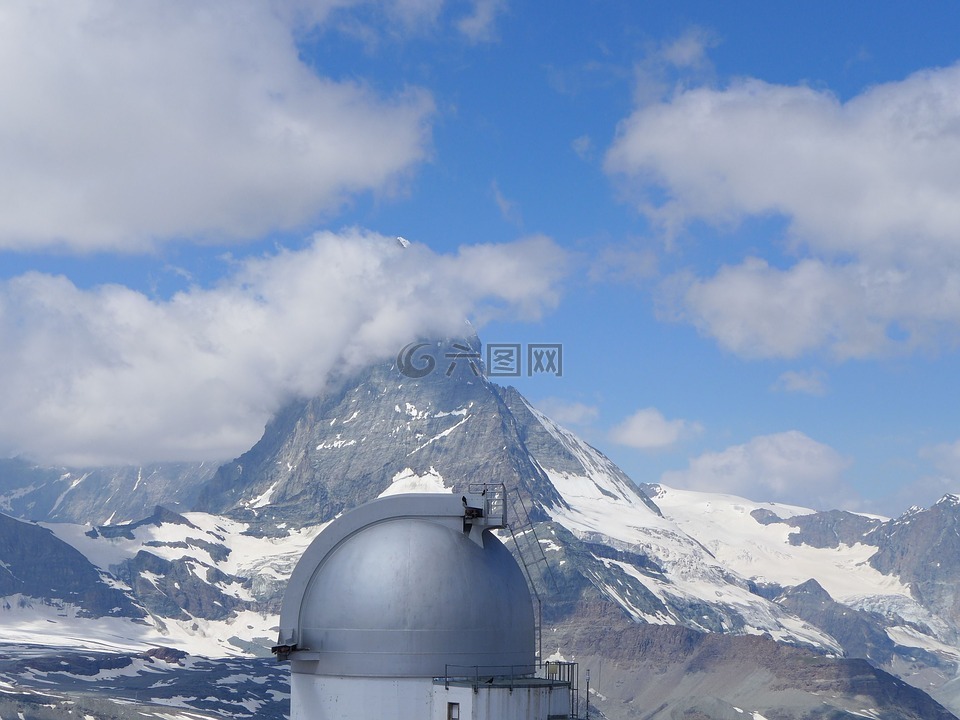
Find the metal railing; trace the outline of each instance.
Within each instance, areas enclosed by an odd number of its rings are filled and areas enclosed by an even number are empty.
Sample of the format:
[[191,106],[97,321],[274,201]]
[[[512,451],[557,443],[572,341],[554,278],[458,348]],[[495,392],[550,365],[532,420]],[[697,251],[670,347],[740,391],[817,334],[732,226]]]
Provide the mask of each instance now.
[[528,679],[533,675],[530,665],[492,666],[445,664],[445,674],[443,680],[447,690],[451,682],[470,682],[475,693],[479,691],[480,685],[493,685],[513,687],[516,682]]
[[575,662],[563,661],[549,661],[542,663],[537,663],[535,667],[530,665],[491,666],[446,664],[444,677],[433,678],[436,682],[443,681],[446,690],[452,684],[468,683],[476,694],[483,687],[504,687],[512,690],[518,687],[528,687],[534,684],[540,684],[544,681],[554,687],[559,686],[565,687],[569,692],[569,714],[549,716],[553,718],[567,720],[580,720],[579,664]]
[[475,496],[482,496],[484,517],[493,520],[499,520],[499,525],[505,526],[507,522],[506,490],[504,483],[469,483],[466,491]]

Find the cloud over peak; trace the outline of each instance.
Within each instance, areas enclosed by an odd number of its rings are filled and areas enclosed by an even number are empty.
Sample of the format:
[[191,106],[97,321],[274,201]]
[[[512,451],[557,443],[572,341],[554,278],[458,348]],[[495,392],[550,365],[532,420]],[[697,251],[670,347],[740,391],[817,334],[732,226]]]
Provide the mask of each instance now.
[[557,303],[567,255],[547,237],[535,237],[498,245],[468,246],[453,254],[439,254],[418,243],[402,250],[394,239],[357,231],[317,234],[306,248],[241,261],[227,278],[211,289],[194,288],[161,302],[116,284],[82,290],[65,278],[31,272],[0,284],[0,389],[7,411],[0,416],[0,455],[22,454],[51,463],[88,464],[227,458],[246,450],[257,438],[270,414],[289,398],[320,393],[329,380],[372,361],[389,358],[413,338],[462,334],[466,318],[492,318],[502,313],[534,319]]

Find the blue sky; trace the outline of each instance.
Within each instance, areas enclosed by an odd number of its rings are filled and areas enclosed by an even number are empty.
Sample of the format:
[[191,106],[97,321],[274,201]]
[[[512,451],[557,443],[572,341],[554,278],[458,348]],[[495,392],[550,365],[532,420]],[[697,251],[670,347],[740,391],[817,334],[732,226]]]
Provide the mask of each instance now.
[[[271,412],[292,395],[320,392],[344,370],[392,354],[414,337],[459,331],[469,316],[486,342],[563,343],[564,376],[521,378],[515,383],[533,402],[611,456],[635,479],[811,505],[894,514],[960,488],[960,419],[955,400],[960,319],[960,71],[956,38],[960,9],[955,3],[711,3],[293,0],[226,2],[84,0],[68,5],[13,1],[0,14],[0,391],[0,452],[54,464],[231,458],[254,443]],[[392,241],[399,234],[414,244],[403,252]]]

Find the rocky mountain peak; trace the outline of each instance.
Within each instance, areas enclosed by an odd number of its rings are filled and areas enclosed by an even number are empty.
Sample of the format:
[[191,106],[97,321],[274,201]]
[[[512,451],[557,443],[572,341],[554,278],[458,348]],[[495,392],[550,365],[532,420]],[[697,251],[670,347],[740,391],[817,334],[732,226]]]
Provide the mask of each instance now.
[[545,519],[552,508],[566,504],[546,475],[544,465],[561,472],[584,474],[586,463],[617,476],[625,491],[657,508],[607,459],[533,410],[516,390],[495,385],[483,375],[479,349],[463,352],[469,340],[429,344],[420,350],[429,361],[416,362],[412,378],[403,358],[373,366],[343,381],[338,387],[321,397],[292,401],[268,425],[261,440],[248,452],[220,468],[199,494],[197,508],[257,523],[265,532],[282,525],[302,526],[327,521],[342,511],[377,497],[400,479],[431,481],[459,491],[474,483],[504,483],[509,493],[518,492],[526,500],[533,519]]
[[937,507],[942,505],[947,507],[956,508],[960,507],[960,495],[949,493],[943,496],[936,504]]
[[[885,718],[950,717],[924,695],[861,663],[837,659],[843,655],[868,659],[873,666],[902,673],[952,699],[949,677],[955,676],[957,551],[957,496],[889,521],[841,511],[816,512],[741,498],[634,483],[604,455],[537,410],[515,389],[498,386],[485,378],[477,340],[413,343],[396,357],[345,377],[321,396],[292,400],[268,423],[260,441],[246,453],[212,471],[193,468],[179,478],[182,491],[173,510],[155,500],[172,474],[139,468],[113,472],[109,485],[86,484],[106,473],[45,473],[43,495],[26,489],[34,470],[11,465],[23,482],[0,488],[0,499],[46,498],[59,520],[99,488],[110,487],[100,510],[112,523],[82,526],[52,525],[61,540],[83,552],[98,579],[107,579],[126,602],[126,621],[137,622],[137,641],[253,653],[269,645],[286,578],[323,523],[343,511],[388,492],[461,491],[473,483],[502,483],[524,508],[503,537],[525,566],[542,607],[544,654],[570,652],[583,662],[603,662],[610,717],[737,717],[749,706],[763,717],[801,718],[822,707],[825,692],[843,695],[835,707]],[[6,536],[0,523],[0,584],[24,581],[31,548],[3,548],[4,539],[44,547],[56,539],[48,530],[42,543],[17,525]],[[37,585],[37,592],[72,603],[78,594]],[[801,693],[803,709],[787,712],[783,703]],[[769,675],[792,657],[790,673]],[[761,688],[745,671],[767,678]]]

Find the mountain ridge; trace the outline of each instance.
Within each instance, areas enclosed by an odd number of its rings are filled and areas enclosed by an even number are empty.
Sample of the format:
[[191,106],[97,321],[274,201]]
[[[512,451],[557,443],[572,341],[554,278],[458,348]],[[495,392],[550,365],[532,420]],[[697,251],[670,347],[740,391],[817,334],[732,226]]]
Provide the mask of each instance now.
[[[157,486],[141,492],[142,472],[102,473],[119,484],[109,492],[138,489],[101,513],[115,522],[90,525],[50,522],[87,505],[85,496],[69,494],[89,480],[48,470],[31,478],[21,465],[0,483],[6,509],[46,513],[44,527],[84,556],[146,617],[115,617],[95,642],[138,651],[165,644],[200,654],[254,655],[268,648],[286,577],[310,540],[338,513],[385,493],[411,490],[460,491],[473,482],[503,483],[520,520],[530,519],[535,532],[519,542],[535,542],[550,561],[551,578],[536,568],[532,578],[544,602],[543,637],[583,658],[618,657],[622,683],[638,696],[652,692],[630,669],[644,667],[643,642],[628,652],[616,644],[625,633],[661,637],[686,633],[731,638],[718,657],[731,657],[759,636],[816,656],[829,668],[840,655],[862,653],[877,666],[931,690],[954,708],[960,704],[949,681],[957,670],[956,621],[944,587],[918,572],[908,578],[902,563],[948,549],[957,507],[949,502],[887,521],[635,483],[607,457],[538,411],[514,388],[502,388],[464,367],[451,374],[404,377],[392,363],[365,369],[323,397],[293,401],[277,414],[252,450],[214,470],[189,466],[173,510],[158,509],[152,500],[173,477],[157,472]],[[82,641],[86,618],[51,613],[38,623],[26,608],[12,608],[3,616],[9,638]],[[811,687],[796,687],[788,717],[800,717],[817,702]],[[594,654],[585,638],[599,622],[623,631],[604,633],[606,648]],[[610,717],[634,717],[626,690],[619,706],[599,700]],[[663,697],[664,712],[706,712],[678,697]],[[757,712],[785,694],[757,684]],[[849,687],[846,709],[863,709]],[[940,574],[946,582],[960,574],[952,564]],[[140,517],[128,517],[134,500],[143,504]],[[20,499],[42,497],[47,501],[29,508]],[[673,668],[689,667],[683,657],[674,657]],[[882,674],[862,682],[892,683]],[[709,703],[729,703],[715,690]]]

